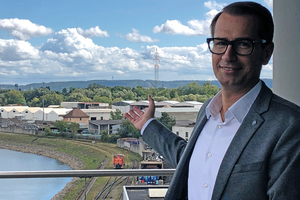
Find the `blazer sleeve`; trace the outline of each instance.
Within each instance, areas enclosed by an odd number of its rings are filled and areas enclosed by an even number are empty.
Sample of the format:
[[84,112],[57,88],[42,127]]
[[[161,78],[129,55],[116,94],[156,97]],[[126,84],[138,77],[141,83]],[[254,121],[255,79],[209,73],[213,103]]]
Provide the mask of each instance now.
[[267,193],[270,199],[296,199],[300,198],[300,125],[300,119],[298,118],[289,125],[280,138],[277,143],[274,149],[269,162],[269,174],[268,189]]
[[142,137],[145,142],[153,148],[161,155],[170,162],[173,167],[176,168],[178,163],[187,143],[184,139],[176,135],[157,120],[152,120],[148,126],[145,129]]
[[[188,144],[186,140],[178,136],[171,131],[158,121],[153,119],[145,129],[142,137],[145,142],[157,151],[161,155],[170,162],[173,167],[176,168],[183,153],[187,145]],[[195,126],[197,128],[200,124],[204,125],[206,121],[202,119],[205,117],[205,109],[210,101],[212,99],[208,99],[202,106],[198,114]],[[198,136],[194,133],[200,131],[200,129],[196,129],[194,128],[189,141],[189,146],[193,146]]]

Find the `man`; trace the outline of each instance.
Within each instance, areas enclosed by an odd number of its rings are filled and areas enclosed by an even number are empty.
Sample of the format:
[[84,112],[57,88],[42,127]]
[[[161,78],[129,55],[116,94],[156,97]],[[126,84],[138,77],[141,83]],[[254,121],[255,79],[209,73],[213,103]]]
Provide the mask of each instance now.
[[163,156],[170,161],[176,170],[171,182],[165,199],[213,200],[222,199],[247,199],[251,200],[274,199],[300,199],[300,108],[293,104],[275,95],[259,78],[262,65],[267,64],[273,52],[274,46],[273,41],[273,21],[270,12],[259,4],[251,2],[237,2],[227,6],[212,20],[211,29],[212,38],[207,39],[209,48],[212,53],[212,64],[215,75],[221,84],[221,91],[212,99],[205,102],[199,112],[194,130],[188,142],[174,134],[154,119],[155,104],[149,95],[149,109],[144,113],[136,107],[124,115],[142,132],[144,141],[154,148]]

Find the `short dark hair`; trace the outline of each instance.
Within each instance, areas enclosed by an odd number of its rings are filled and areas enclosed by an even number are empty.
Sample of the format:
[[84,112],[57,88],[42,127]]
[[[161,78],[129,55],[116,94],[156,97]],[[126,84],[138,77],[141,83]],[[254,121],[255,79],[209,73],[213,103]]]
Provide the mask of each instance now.
[[227,13],[227,14],[240,16],[243,15],[250,15],[255,17],[258,19],[259,25],[258,33],[261,38],[261,39],[265,39],[268,43],[273,41],[274,27],[273,19],[271,14],[269,10],[263,6],[257,3],[253,2],[235,2],[223,8],[222,11],[217,14],[213,19],[210,26],[211,30],[211,33],[212,37],[214,36],[215,26],[218,19],[221,15],[223,13]]

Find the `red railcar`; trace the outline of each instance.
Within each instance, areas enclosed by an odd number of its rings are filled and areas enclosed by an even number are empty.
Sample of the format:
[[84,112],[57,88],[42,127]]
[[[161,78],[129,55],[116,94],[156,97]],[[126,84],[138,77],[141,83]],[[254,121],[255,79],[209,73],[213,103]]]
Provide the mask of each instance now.
[[113,157],[113,167],[116,169],[123,169],[125,164],[125,159],[123,154],[114,154]]

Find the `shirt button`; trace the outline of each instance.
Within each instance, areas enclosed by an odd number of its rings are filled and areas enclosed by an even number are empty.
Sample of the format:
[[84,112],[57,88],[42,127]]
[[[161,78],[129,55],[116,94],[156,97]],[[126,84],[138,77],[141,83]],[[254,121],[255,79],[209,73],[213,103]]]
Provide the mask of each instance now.
[[219,124],[218,128],[221,129],[224,127],[220,125]]
[[208,185],[206,184],[203,185],[204,188],[208,188]]
[[211,157],[212,155],[213,154],[209,153],[208,152],[207,157]]

